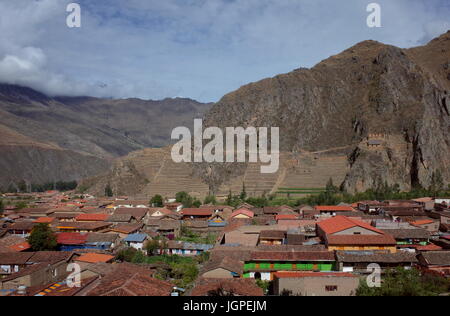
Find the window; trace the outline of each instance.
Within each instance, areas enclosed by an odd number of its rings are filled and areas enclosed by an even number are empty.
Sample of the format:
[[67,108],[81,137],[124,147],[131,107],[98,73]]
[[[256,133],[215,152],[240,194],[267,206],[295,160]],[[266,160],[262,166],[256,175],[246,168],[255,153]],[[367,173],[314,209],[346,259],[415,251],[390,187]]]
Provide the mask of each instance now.
[[354,232],[354,235],[361,235],[361,232]]
[[325,286],[325,290],[328,292],[333,292],[338,290],[338,286],[334,285],[327,285],[329,286]]

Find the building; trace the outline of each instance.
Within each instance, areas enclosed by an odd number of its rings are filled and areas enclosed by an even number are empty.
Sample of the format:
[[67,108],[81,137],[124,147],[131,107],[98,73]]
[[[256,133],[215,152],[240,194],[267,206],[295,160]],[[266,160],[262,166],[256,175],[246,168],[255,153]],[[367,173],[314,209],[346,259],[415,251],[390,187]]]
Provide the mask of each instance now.
[[335,216],[343,212],[352,212],[355,210],[350,206],[316,206],[315,209],[321,216]]
[[365,222],[356,220],[352,218],[341,216],[337,216],[317,223],[317,232],[319,237],[324,241],[328,248],[328,250],[355,251],[381,251],[394,253],[397,251],[395,239],[391,236],[380,230],[370,225]]
[[264,296],[263,289],[259,287],[253,279],[241,279],[235,278],[231,279],[217,278],[201,278],[197,280],[197,281],[193,289],[187,294],[190,296],[238,296],[257,297]]
[[372,273],[372,270],[368,270],[369,265],[374,264],[378,264],[384,273],[388,269],[400,267],[410,269],[418,263],[415,253],[404,252],[392,253],[364,252],[338,251],[336,254],[338,270],[344,272],[349,272],[361,274],[368,274]]
[[437,272],[441,274],[446,276],[450,276],[450,251],[430,251],[426,252],[419,253],[418,259],[421,266],[425,269],[429,271]]
[[129,247],[131,247],[138,250],[143,250],[145,241],[147,240],[148,236],[149,235],[145,234],[139,233],[141,234],[131,234],[129,235],[123,240],[125,244]]
[[300,296],[354,296],[359,285],[359,277],[350,273],[332,272],[278,272],[274,274],[273,291],[273,295]]
[[262,245],[280,245],[285,244],[286,238],[286,231],[270,230],[264,230],[260,232],[259,239],[259,244]]
[[333,252],[323,251],[256,251],[251,252],[250,259],[245,262],[244,267],[244,277],[264,280],[268,281],[273,280],[274,273],[282,271],[335,271],[336,267],[336,260]]
[[213,214],[213,210],[211,209],[188,208],[187,208],[181,210],[182,220],[202,220],[207,221]]

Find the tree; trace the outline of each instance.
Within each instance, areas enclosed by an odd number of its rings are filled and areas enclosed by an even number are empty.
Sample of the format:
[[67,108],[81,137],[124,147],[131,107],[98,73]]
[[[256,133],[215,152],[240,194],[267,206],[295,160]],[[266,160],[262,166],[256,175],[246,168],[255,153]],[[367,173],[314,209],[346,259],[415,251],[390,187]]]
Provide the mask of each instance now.
[[366,281],[362,279],[356,293],[357,296],[434,296],[450,291],[450,282],[445,278],[438,275],[427,273],[422,274],[419,270],[415,269],[407,270],[401,267],[394,270],[389,270],[384,277],[381,287],[369,287]]
[[42,223],[35,226],[27,240],[31,247],[32,251],[49,251],[56,250],[57,246],[57,240],[56,236],[49,226],[50,225]]
[[153,196],[151,200],[150,201],[150,205],[154,206],[155,207],[163,207],[163,198],[162,196],[157,194],[158,195]]
[[176,202],[183,204],[183,207],[188,208],[192,207],[194,201],[193,197],[188,194],[187,192],[181,191],[176,194]]
[[247,196],[245,184],[245,181],[243,184],[242,190],[240,195],[240,199],[243,200],[245,200]]
[[109,183],[105,188],[105,196],[110,197],[114,196],[113,195],[113,192],[111,187]]
[[196,207],[194,208],[199,208],[202,204],[200,200],[196,199],[192,202],[192,206]]
[[132,262],[137,252],[138,251],[134,248],[130,247],[129,248],[123,249],[119,251],[116,257],[117,260],[124,262]]
[[148,241],[145,246],[145,250],[147,251],[147,255],[149,256],[153,256],[158,249],[160,248],[160,244],[159,240],[155,239]]
[[330,194],[334,194],[338,193],[339,190],[338,187],[335,186],[333,182],[333,179],[330,177],[326,185],[326,192]]
[[213,195],[209,195],[205,198],[204,203],[205,204],[209,204],[216,205],[217,203],[216,197]]

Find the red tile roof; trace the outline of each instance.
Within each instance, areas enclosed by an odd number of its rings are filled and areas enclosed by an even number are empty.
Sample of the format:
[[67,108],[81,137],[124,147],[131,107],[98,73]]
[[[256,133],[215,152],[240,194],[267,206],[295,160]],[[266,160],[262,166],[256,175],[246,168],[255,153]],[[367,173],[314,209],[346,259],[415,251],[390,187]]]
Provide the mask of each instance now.
[[435,222],[432,220],[425,219],[423,220],[418,220],[410,223],[411,225],[418,226],[422,225],[431,224]]
[[181,211],[181,213],[182,215],[187,216],[210,216],[213,214],[213,210],[209,209],[202,209],[190,208],[186,208]]
[[153,272],[143,267],[127,263],[124,263],[115,265],[115,269],[103,277],[97,286],[92,289],[87,295],[90,296],[169,296],[172,291],[173,287],[171,283],[159,280],[152,277]]
[[53,222],[56,219],[52,217],[41,217],[37,219],[33,222],[36,223],[45,223],[49,224]]
[[384,232],[372,226],[365,222],[356,220],[348,217],[342,216],[337,216],[317,223],[318,227],[322,229],[326,234],[333,234],[339,232],[358,226],[366,229],[380,234],[384,234]]
[[417,246],[416,249],[420,251],[438,251],[443,249],[443,248],[437,245],[433,244],[428,244],[430,245],[422,246]]
[[354,211],[354,209],[352,207],[348,206],[315,206],[315,210],[318,211],[337,212],[345,212]]
[[104,254],[92,253],[85,253],[75,260],[78,261],[90,263],[98,263],[100,262],[107,263],[114,259],[114,256]]
[[29,243],[27,242],[23,242],[9,247],[10,249],[14,251],[19,252],[25,251],[31,249],[31,247]]
[[106,221],[106,219],[110,216],[107,214],[81,214],[76,217],[77,222],[78,221]]
[[57,240],[58,244],[71,245],[78,245],[85,244],[87,240],[88,236],[88,234],[74,233],[60,233],[58,234],[57,235]]

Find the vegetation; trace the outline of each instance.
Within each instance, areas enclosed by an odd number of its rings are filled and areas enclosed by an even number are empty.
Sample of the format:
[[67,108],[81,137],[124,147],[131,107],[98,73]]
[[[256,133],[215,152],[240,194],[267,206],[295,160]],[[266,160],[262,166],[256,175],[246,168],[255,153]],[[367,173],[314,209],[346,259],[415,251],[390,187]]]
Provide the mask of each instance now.
[[217,234],[209,234],[205,237],[203,237],[199,234],[193,232],[185,226],[182,226],[181,229],[180,233],[180,237],[177,238],[178,241],[182,241],[201,244],[215,244],[217,238]]
[[155,277],[160,279],[173,281],[178,287],[189,288],[193,283],[197,277],[199,272],[198,263],[204,262],[205,258],[204,255],[196,257],[185,257],[174,255],[169,255],[147,256],[141,251],[131,248],[127,248],[119,252],[117,256],[117,260],[129,262],[136,264],[146,264],[159,265]]
[[49,251],[56,250],[57,246],[57,240],[56,236],[49,226],[48,224],[37,224],[33,229],[30,235],[27,240],[31,247],[32,251]]
[[211,204],[216,205],[217,203],[216,197],[213,195],[209,195],[205,198],[204,203],[205,204]]
[[178,192],[176,195],[176,202],[183,204],[183,207],[188,208],[194,207],[198,208],[202,204],[200,200],[191,196],[186,192],[182,191],[183,192]]
[[436,296],[450,291],[450,280],[436,274],[426,273],[422,274],[418,269],[407,270],[402,268],[398,268],[394,270],[389,270],[383,278],[381,287],[374,287],[370,288],[365,280],[361,280],[360,284],[356,292],[356,296]]
[[153,196],[151,200],[150,201],[150,205],[154,206],[155,207],[163,207],[163,197],[161,195],[157,194],[158,195]]
[[19,210],[23,209],[28,207],[28,205],[25,201],[22,201],[15,203],[15,207]]
[[[439,172],[435,172],[430,187],[427,189],[421,187],[417,187],[408,192],[403,192],[399,189],[399,185],[389,185],[380,181],[375,188],[353,194],[348,193],[334,185],[332,179],[329,180],[325,189],[317,189],[312,195],[302,198],[291,198],[290,194],[294,195],[300,192],[299,189],[288,190],[287,188],[282,188],[287,193],[291,193],[286,197],[280,197],[276,195],[257,197],[250,197],[245,199],[241,199],[241,195],[234,195],[230,192],[225,202],[229,206],[236,207],[245,202],[258,207],[271,206],[288,205],[294,207],[301,205],[309,205],[313,206],[320,205],[335,205],[341,203],[353,203],[358,201],[371,200],[408,200],[427,196],[434,197],[446,197],[450,196],[450,185],[444,190],[443,185],[442,177]],[[307,191],[302,191],[302,194],[307,194]],[[306,190],[313,190],[311,189],[303,189]]]
[[109,183],[105,188],[105,196],[108,197],[113,197],[113,192],[111,187]]

